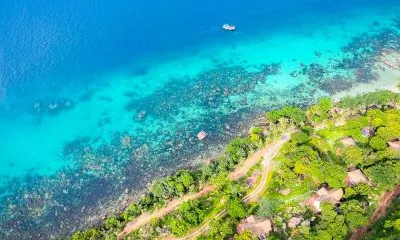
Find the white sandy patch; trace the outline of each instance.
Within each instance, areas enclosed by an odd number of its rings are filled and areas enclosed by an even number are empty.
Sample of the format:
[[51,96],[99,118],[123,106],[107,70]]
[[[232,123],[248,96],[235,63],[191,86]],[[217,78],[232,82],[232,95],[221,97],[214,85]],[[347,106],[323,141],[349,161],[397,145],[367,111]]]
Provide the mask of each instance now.
[[[337,100],[345,96],[355,96],[359,94],[376,91],[377,90],[388,90],[399,93],[400,89],[398,86],[400,83],[400,52],[396,52],[390,53],[383,52],[379,60],[375,65],[375,71],[379,76],[378,80],[368,83],[361,83],[356,85],[349,89],[340,92],[334,95],[332,99]],[[394,67],[390,67],[387,63],[392,64]],[[388,61],[386,64],[385,61]]]

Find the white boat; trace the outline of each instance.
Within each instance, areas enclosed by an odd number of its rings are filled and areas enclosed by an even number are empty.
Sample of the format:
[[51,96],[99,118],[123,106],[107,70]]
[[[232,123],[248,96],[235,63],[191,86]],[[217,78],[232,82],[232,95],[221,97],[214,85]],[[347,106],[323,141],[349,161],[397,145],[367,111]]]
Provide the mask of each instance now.
[[223,23],[222,28],[225,30],[230,31],[234,31],[236,28],[234,25],[224,24]]

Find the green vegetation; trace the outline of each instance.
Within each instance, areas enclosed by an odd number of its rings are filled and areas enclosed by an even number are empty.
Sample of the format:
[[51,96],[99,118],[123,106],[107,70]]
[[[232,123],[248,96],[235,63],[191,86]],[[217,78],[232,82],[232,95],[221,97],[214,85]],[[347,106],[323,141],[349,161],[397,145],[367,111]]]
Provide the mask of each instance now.
[[158,224],[162,226],[167,226],[166,228],[175,236],[182,236],[189,231],[188,230],[194,226],[198,226],[205,219],[206,215],[210,212],[211,202],[204,199],[197,200],[185,202],[181,204],[176,212],[166,218],[164,224]]
[[279,211],[283,203],[283,201],[278,198],[262,198],[259,203],[259,207],[257,213],[257,215],[262,217],[269,218],[270,218],[276,215]]
[[[400,181],[400,152],[389,148],[387,142],[391,141],[400,137],[400,111],[393,108],[399,105],[399,96],[393,93],[385,91],[379,91],[354,98],[345,98],[343,102],[337,104],[335,111],[331,111],[333,104],[325,99],[321,99],[317,105],[312,106],[306,111],[308,120],[301,130],[291,136],[291,141],[284,146],[276,160],[280,163],[279,171],[275,172],[266,197],[259,202],[258,216],[272,218],[278,230],[280,239],[286,239],[290,237],[294,239],[347,239],[353,230],[367,224],[369,217],[374,210],[381,192],[385,190],[392,190]],[[315,193],[322,186],[328,186],[328,189],[344,189],[344,195],[340,205],[336,207],[330,203],[322,203],[320,215],[310,214],[310,208],[301,204]],[[350,168],[359,168],[369,179],[372,185],[362,184],[345,187],[347,172]],[[300,217],[305,224],[290,228],[282,228],[293,217]],[[315,133],[307,130],[307,124],[324,124],[328,127]],[[356,141],[356,146],[344,146],[340,140],[345,137],[351,137]],[[345,120],[344,126],[333,126],[330,122],[337,120]],[[393,229],[397,224],[393,220],[386,224],[386,228]],[[276,207],[272,199],[281,199],[285,201]],[[290,195],[283,195],[279,192],[285,189],[290,189]]]
[[238,219],[242,218],[246,216],[246,210],[244,205],[240,198],[232,198],[230,199],[229,200],[227,206],[227,211],[229,216],[234,219]]
[[305,112],[300,108],[291,106],[286,106],[281,109],[274,110],[270,112],[269,111],[266,115],[267,120],[273,123],[277,123],[283,119],[285,119],[297,125],[299,125],[303,124],[306,120]]
[[372,228],[371,232],[366,236],[366,240],[395,240],[399,239],[400,233],[400,200],[399,198],[395,198],[395,199],[388,210],[388,214],[383,218],[377,221]]
[[[305,111],[297,107],[289,106],[267,113],[268,127],[253,127],[247,138],[235,138],[228,145],[223,155],[211,163],[195,171],[180,170],[175,175],[156,180],[145,195],[136,202],[131,204],[122,214],[107,219],[104,224],[73,235],[71,239],[115,239],[116,234],[121,231],[125,224],[141,214],[163,207],[170,200],[199,190],[206,184],[212,183],[217,189],[203,198],[183,203],[177,210],[162,219],[158,219],[130,234],[126,239],[155,239],[161,236],[173,235],[177,237],[184,236],[206,221],[211,220],[210,229],[198,239],[227,239],[232,237],[237,240],[257,239],[248,230],[239,235],[235,233],[235,227],[243,219],[253,214],[261,218],[269,218],[273,221],[275,230],[270,234],[268,239],[347,239],[353,230],[367,224],[382,191],[392,190],[400,181],[400,152],[389,147],[387,142],[400,138],[400,111],[394,108],[400,104],[400,95],[387,91],[378,91],[353,98],[348,97],[339,103],[333,103],[329,98],[323,98]],[[284,145],[275,160],[278,164],[277,171],[273,172],[267,191],[259,202],[247,205],[241,201],[247,190],[244,178],[237,182],[231,182],[226,176],[244,160],[267,143],[280,135],[292,125],[299,130],[291,135],[291,140]],[[315,214],[305,202],[319,189],[324,186],[328,189],[342,189],[344,193],[342,200],[336,205],[322,201],[320,214]],[[400,208],[393,205],[387,218],[377,223],[369,239],[379,239],[389,232],[394,236],[400,232]],[[349,169],[359,169],[370,179],[368,183],[347,186],[346,181]],[[346,137],[351,137],[357,143],[353,146],[346,146],[340,141]],[[212,220],[213,216],[223,209],[227,210],[227,215],[221,219]],[[291,218],[298,218],[300,222],[288,228]],[[318,131],[313,128],[317,125],[326,127]],[[335,122],[344,122],[344,126],[335,126]]]

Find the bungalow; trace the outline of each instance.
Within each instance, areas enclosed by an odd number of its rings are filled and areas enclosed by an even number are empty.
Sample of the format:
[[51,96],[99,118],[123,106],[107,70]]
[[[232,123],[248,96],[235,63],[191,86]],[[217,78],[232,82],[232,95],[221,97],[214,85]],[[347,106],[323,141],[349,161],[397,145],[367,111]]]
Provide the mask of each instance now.
[[392,148],[396,150],[400,150],[400,140],[398,140],[396,141],[388,142],[388,145]]
[[264,220],[260,219],[253,215],[251,215],[242,222],[242,223],[238,224],[236,229],[239,234],[245,231],[249,231],[254,235],[258,236],[258,238],[262,240],[266,239],[266,237],[272,230],[272,221],[268,219]]
[[324,187],[320,189],[319,189],[316,194],[307,201],[307,204],[311,207],[315,214],[321,212],[321,203],[324,202],[328,202],[332,204],[337,204],[342,199],[343,195],[343,191],[341,188],[334,190],[335,189],[328,190],[328,189]]
[[362,172],[360,169],[356,169],[352,171],[349,171],[347,174],[346,181],[346,185],[349,186],[360,184],[370,184],[370,183],[368,179]]
[[353,138],[352,137],[348,137],[341,140],[341,142],[346,146],[352,146],[356,145],[356,144]]

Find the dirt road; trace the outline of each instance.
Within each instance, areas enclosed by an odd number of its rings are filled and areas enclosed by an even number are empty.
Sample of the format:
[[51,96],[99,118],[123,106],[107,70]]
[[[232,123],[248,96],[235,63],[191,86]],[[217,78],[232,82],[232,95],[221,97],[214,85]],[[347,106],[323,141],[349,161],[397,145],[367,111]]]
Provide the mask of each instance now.
[[[166,207],[156,211],[150,214],[144,214],[140,216],[128,223],[122,232],[118,234],[118,240],[122,239],[130,233],[149,223],[152,219],[161,218],[174,211],[182,203],[189,200],[193,200],[201,197],[206,195],[215,189],[215,187],[211,185],[208,185],[200,191],[196,193],[190,194],[174,200],[168,203]],[[234,181],[246,175],[249,169],[259,162],[261,158],[267,159],[272,159],[271,155],[276,154],[276,150],[280,148],[286,140],[281,140],[274,143],[268,145],[262,149],[256,152],[251,156],[247,159],[233,172],[229,174],[229,178]],[[263,169],[263,178],[261,184],[255,190],[255,191],[248,195],[246,201],[251,199],[258,194],[259,191],[261,191],[266,183],[266,176],[268,172],[269,160],[268,160]],[[221,214],[220,212],[217,216]]]

